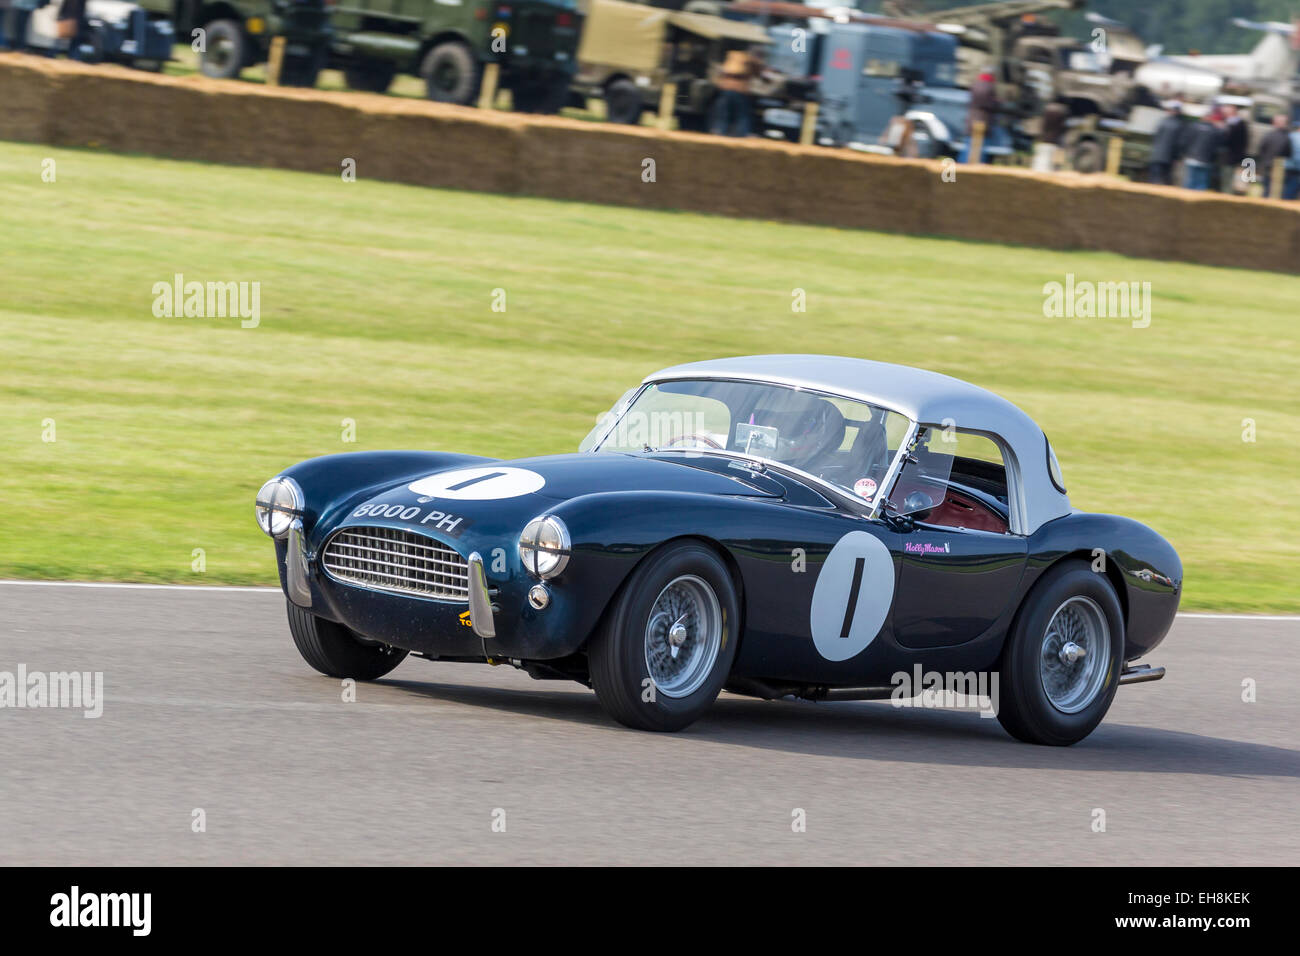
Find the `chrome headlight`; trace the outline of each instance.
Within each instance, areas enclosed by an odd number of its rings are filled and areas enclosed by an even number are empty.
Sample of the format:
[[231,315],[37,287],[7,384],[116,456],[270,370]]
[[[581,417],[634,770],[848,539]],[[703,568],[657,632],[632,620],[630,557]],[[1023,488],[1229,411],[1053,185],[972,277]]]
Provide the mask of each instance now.
[[287,534],[294,520],[301,515],[303,508],[303,497],[300,487],[289,477],[276,477],[265,483],[258,492],[255,505],[255,515],[260,528],[271,537],[280,538]]
[[553,578],[563,571],[569,561],[571,542],[566,526],[558,517],[551,515],[541,515],[528,522],[521,535],[518,547],[520,557],[525,568],[536,577],[543,579]]

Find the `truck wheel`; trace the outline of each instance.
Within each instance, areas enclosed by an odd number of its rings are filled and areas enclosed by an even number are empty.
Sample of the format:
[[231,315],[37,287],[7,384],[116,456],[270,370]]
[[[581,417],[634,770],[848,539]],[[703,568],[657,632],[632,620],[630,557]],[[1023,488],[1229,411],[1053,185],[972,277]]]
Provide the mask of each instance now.
[[472,104],[479,91],[479,66],[473,54],[466,45],[458,41],[448,41],[434,47],[425,55],[420,68],[420,76],[425,80],[427,97],[433,101],[465,105]]
[[700,717],[713,703],[728,676],[737,650],[738,601],[730,574],[717,553],[700,543],[682,543],[668,546],[647,558],[631,575],[605,615],[587,649],[591,681],[601,707],[617,721],[631,728],[656,731],[679,731]]
[[639,124],[644,107],[644,103],[641,91],[630,79],[616,79],[606,87],[604,96],[607,118],[609,122],[631,125]]
[[352,631],[342,625],[320,618],[286,600],[291,635],[298,650],[309,665],[326,676],[366,681],[377,679],[393,670],[407,655],[408,651],[387,645],[361,642]]
[[234,21],[226,19],[213,21],[206,25],[206,47],[200,58],[200,70],[205,76],[222,79],[236,78],[244,65],[248,45],[242,26]]
[[568,96],[568,79],[564,78],[542,78],[532,82],[522,83],[512,88],[512,98],[514,109],[521,112],[549,114],[554,114],[566,103]]
[[1102,720],[1113,700],[1123,662],[1125,639],[1122,611],[1112,586],[1105,575],[1094,571],[1085,563],[1071,561],[1052,569],[1036,584],[1018,614],[1003,650],[999,671],[998,719],[1011,735],[1025,742],[1058,746],[1071,745],[1087,736]]
[[311,88],[315,86],[324,64],[324,49],[305,56],[286,57],[282,62],[279,80],[281,85],[288,87],[296,87]]
[[1101,172],[1105,167],[1105,152],[1099,142],[1092,140],[1085,140],[1076,144],[1071,153],[1071,167],[1074,171],[1082,173],[1092,173]]
[[352,90],[376,93],[383,93],[388,90],[395,76],[396,68],[388,63],[373,61],[348,66],[344,71],[344,78],[347,86]]

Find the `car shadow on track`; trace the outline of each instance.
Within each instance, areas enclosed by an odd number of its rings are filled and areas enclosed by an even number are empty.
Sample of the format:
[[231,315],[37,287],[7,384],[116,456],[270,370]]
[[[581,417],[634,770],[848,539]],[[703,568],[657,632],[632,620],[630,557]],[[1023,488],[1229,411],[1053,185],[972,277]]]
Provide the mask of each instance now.
[[[1217,776],[1300,777],[1300,751],[1192,733],[1104,721],[1087,739],[1069,748],[1034,746],[1011,739],[996,720],[973,712],[893,707],[889,703],[762,701],[724,694],[701,720],[680,733],[655,735],[656,739],[686,746],[702,741],[814,756],[974,767],[1065,769],[1086,771],[1168,773]],[[376,682],[420,696],[457,704],[608,729],[609,733],[644,733],[619,726],[603,713],[591,692],[552,689],[529,691],[491,686],[386,680]]]

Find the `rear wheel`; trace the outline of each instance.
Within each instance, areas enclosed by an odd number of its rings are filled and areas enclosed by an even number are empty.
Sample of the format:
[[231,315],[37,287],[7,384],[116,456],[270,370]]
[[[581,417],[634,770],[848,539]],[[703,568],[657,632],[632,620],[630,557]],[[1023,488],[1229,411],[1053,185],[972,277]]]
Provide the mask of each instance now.
[[1105,167],[1105,151],[1099,142],[1092,140],[1085,140],[1076,144],[1071,153],[1071,165],[1074,171],[1082,173],[1094,173],[1103,171]]
[[398,666],[407,655],[408,651],[388,645],[364,642],[349,629],[340,624],[320,618],[290,602],[286,602],[290,629],[295,645],[306,662],[319,672],[331,677],[369,681],[383,676]]
[[393,65],[381,62],[364,62],[351,65],[344,69],[344,78],[347,86],[352,90],[377,93],[382,93],[388,90],[396,74],[396,69]]
[[242,26],[234,20],[215,20],[206,25],[205,51],[200,55],[200,70],[204,75],[215,78],[225,79],[237,77],[245,63],[248,45]]
[[609,122],[631,125],[639,124],[644,107],[641,90],[631,80],[619,79],[610,83],[605,90],[604,98],[607,118]]
[[632,728],[659,731],[677,731],[695,721],[712,705],[728,675],[737,650],[738,600],[730,575],[719,555],[701,543],[685,542],[665,547],[649,557],[634,572],[608,611],[588,649],[591,680],[600,704],[612,718]]
[[434,101],[465,105],[472,105],[479,92],[479,65],[472,52],[464,43],[457,41],[448,41],[433,47],[426,55],[420,67],[420,76],[425,80],[427,97]]
[[1061,746],[1073,744],[1087,736],[1103,720],[1116,692],[1124,654],[1124,627],[1120,604],[1108,579],[1082,562],[1070,562],[1048,572],[1027,598],[1004,648],[1000,672],[998,718],[1008,732],[1025,742]]
[[324,49],[306,55],[286,56],[282,62],[279,80],[282,86],[311,88],[315,86],[324,64]]
[[520,112],[554,114],[564,105],[568,97],[568,76],[560,77],[542,77],[520,82],[512,88],[512,103],[515,110]]

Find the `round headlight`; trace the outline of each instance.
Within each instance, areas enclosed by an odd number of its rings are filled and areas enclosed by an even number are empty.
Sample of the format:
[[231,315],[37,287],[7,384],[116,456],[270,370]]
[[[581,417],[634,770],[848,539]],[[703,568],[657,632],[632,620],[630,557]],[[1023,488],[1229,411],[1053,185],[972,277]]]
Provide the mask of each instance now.
[[543,515],[532,519],[525,527],[519,541],[519,554],[525,568],[534,576],[544,579],[552,578],[560,574],[568,563],[571,543],[567,528],[559,518],[551,515]]
[[272,479],[262,486],[257,495],[255,506],[255,515],[260,528],[267,534],[277,539],[287,534],[293,522],[301,513],[303,506],[302,491],[292,479],[281,477]]

